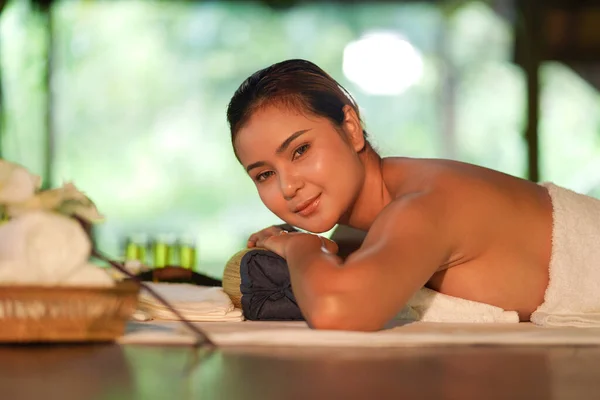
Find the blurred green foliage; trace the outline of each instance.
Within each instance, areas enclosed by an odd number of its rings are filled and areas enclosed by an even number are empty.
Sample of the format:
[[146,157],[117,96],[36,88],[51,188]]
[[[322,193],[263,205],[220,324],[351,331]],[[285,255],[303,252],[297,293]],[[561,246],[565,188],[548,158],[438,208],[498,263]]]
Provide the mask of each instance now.
[[[100,248],[115,255],[122,254],[124,238],[137,232],[188,234],[198,238],[199,270],[218,277],[227,258],[244,244],[249,233],[279,221],[261,204],[252,184],[233,156],[225,114],[226,105],[237,86],[253,71],[286,58],[308,58],[332,74],[356,97],[376,148],[384,155],[447,157],[441,88],[448,70],[455,77],[454,158],[493,168],[518,176],[525,176],[526,154],[523,137],[525,85],[523,72],[511,63],[513,29],[482,2],[468,2],[449,13],[430,3],[348,5],[320,3],[276,11],[254,2],[163,2],[126,0],[117,2],[65,1],[56,3],[51,12],[54,39],[52,84],[53,122],[56,138],[56,158],[52,168],[52,181],[72,180],[90,195],[109,219],[97,230]],[[12,1],[3,13],[1,23],[2,75],[5,93],[6,131],[2,140],[3,156],[42,174],[44,162],[44,111],[46,95],[43,79],[46,30],[44,19],[29,9],[27,1]],[[543,85],[541,133],[543,178],[574,189],[600,196],[600,149],[598,93],[566,67],[549,63],[542,70]],[[385,29],[400,32],[422,53],[425,71],[421,81],[399,96],[375,96],[364,93],[342,75],[342,58],[345,45],[366,32]]]

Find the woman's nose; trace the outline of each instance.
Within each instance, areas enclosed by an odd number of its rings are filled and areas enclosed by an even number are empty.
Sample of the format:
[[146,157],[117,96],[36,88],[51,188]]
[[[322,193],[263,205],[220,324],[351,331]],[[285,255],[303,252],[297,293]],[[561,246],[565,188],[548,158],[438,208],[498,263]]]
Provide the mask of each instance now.
[[292,174],[281,174],[280,172],[279,176],[281,188],[284,198],[288,200],[294,197],[297,193],[304,185],[303,180],[299,177]]

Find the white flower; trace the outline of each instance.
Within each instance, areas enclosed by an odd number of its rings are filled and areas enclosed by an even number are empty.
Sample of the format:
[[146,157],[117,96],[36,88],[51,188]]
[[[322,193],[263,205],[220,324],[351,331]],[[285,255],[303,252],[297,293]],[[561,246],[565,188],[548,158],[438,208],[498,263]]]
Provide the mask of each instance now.
[[100,222],[104,220],[103,216],[99,213],[94,203],[83,193],[78,190],[73,183],[68,182],[59,188],[39,192],[26,201],[18,204],[12,204],[7,206],[7,214],[12,217],[17,217],[36,210],[49,211],[53,211],[70,217],[75,216],[92,223]]
[[92,223],[96,223],[104,221],[104,217],[99,212],[97,208],[91,199],[77,189],[73,183],[68,182],[64,184],[62,188],[63,194],[63,200],[57,209],[58,212],[68,216],[76,216],[84,220]]
[[41,179],[39,176],[32,174],[25,168],[17,164],[0,159],[0,205],[20,203],[27,201],[32,198],[41,185]]

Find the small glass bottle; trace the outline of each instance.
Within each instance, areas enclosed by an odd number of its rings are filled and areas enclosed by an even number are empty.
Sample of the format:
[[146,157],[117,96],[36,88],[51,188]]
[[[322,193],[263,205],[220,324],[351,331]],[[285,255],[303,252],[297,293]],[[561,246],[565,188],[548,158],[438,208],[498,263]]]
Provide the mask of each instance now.
[[158,235],[153,244],[153,254],[154,264],[153,262],[155,268],[162,268],[166,266],[172,265],[176,265],[174,246],[175,244],[174,236],[169,234],[162,234]]
[[147,244],[148,240],[146,234],[138,233],[131,236],[130,237],[127,242],[125,256],[126,261],[139,261],[140,263],[145,265],[147,261]]
[[189,235],[185,235],[180,238],[178,242],[179,258],[179,265],[183,268],[194,270],[196,266],[196,251],[195,240],[193,236]]

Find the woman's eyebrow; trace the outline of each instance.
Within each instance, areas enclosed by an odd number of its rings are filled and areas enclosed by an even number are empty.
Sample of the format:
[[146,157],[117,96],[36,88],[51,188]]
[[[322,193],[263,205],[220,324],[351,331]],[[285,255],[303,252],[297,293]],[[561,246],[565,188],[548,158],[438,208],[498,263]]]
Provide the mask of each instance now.
[[277,148],[276,153],[279,154],[285,151],[294,140],[302,135],[307,132],[311,130],[312,129],[306,129],[295,132],[291,135],[286,139],[285,139],[281,145]]
[[247,166],[246,169],[247,173],[249,173],[252,169],[264,166],[267,164],[263,161],[260,161],[253,163]]
[[[276,154],[280,154],[286,150],[290,145],[293,141],[305,133],[311,130],[312,129],[306,129],[298,131],[292,134],[286,139],[283,142],[276,150]],[[252,169],[266,165],[265,161],[260,161],[250,164],[246,167],[246,171],[249,173]]]

